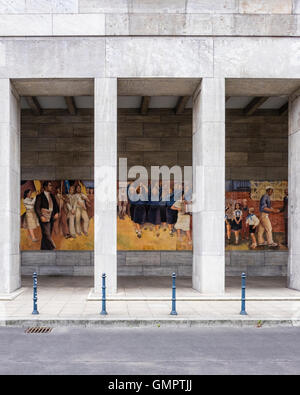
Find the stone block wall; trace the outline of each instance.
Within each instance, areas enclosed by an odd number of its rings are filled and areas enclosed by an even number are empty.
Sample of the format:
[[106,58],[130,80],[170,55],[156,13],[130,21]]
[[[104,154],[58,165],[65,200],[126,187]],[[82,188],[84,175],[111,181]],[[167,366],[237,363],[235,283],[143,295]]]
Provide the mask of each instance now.
[[8,36],[147,36],[167,35],[172,36],[210,36],[236,35],[255,36],[299,36],[299,22],[300,4],[299,0],[163,0],[69,0],[49,0],[45,1],[31,0],[9,0],[0,2],[0,35]]
[[[72,116],[63,110],[45,110],[42,116],[33,116],[29,110],[22,111],[21,136],[21,179],[55,179],[72,178],[93,179],[94,160],[93,155],[94,140],[93,133],[93,111],[80,109],[77,116]],[[226,114],[226,179],[287,180],[287,117],[280,117],[266,111],[250,117],[245,117],[240,110],[228,110]],[[128,166],[142,165],[149,169],[151,165],[174,165],[187,166],[192,165],[192,111],[187,109],[183,115],[174,115],[173,110],[159,109],[150,109],[148,115],[140,115],[136,109],[118,109],[118,157],[128,157]],[[192,272],[192,252],[182,251],[118,251],[118,275],[170,275],[174,271],[183,276],[190,276]],[[24,251],[22,255],[22,273],[30,276],[34,270],[41,275],[93,275],[93,265],[94,253],[89,251],[58,251],[54,252]],[[226,251],[226,274],[230,276],[239,275],[243,270],[249,275],[258,275],[269,276],[286,275],[287,252],[277,251],[256,252],[250,251]]]
[[273,115],[272,112],[264,111],[248,117],[244,116],[241,110],[231,110],[227,112],[226,125],[226,180],[271,180],[288,180],[288,116],[283,116]]
[[30,110],[22,110],[21,123],[21,180],[32,179],[82,179],[89,180],[94,178],[94,138],[93,111],[89,110],[79,109],[77,116],[72,116],[65,110],[44,110],[42,116],[32,115]]

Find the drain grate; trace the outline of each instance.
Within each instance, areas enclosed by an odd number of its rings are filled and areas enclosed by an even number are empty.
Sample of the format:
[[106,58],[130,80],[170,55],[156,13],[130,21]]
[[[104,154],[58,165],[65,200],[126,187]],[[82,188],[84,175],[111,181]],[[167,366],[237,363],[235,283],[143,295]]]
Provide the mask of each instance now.
[[49,333],[51,332],[53,328],[47,327],[30,327],[32,328],[27,328],[25,331],[25,333],[29,334],[44,333]]

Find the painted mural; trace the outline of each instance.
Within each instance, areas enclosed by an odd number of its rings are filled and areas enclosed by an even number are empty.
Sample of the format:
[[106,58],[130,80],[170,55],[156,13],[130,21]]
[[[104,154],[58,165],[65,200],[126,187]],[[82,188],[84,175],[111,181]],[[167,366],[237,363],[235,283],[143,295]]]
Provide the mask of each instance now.
[[226,181],[225,225],[225,236],[226,250],[263,250],[267,249],[284,250],[288,249],[288,185],[287,181],[253,181],[242,180],[238,181]]
[[130,189],[135,187],[127,185],[119,186],[118,201],[117,224],[117,246],[118,250],[192,250],[192,209],[191,205],[192,197],[192,187],[188,185],[178,187],[179,193],[176,190],[176,185],[163,188],[159,182],[151,185],[148,183],[140,183],[137,190],[141,197],[136,201],[130,200]]
[[68,180],[49,181],[35,180],[21,181],[21,226],[20,249],[25,250],[94,250],[94,181]]

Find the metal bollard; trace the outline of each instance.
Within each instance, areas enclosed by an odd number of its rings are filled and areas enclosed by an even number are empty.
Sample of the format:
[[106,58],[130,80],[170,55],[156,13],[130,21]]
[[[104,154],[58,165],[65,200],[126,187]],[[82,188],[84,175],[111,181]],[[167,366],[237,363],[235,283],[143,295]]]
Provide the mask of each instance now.
[[102,275],[102,310],[100,314],[103,315],[107,315],[106,306],[106,275],[104,272]]
[[177,315],[176,308],[176,275],[174,272],[172,275],[172,310],[170,314],[171,315]]
[[241,310],[240,315],[247,315],[246,308],[246,274],[244,273],[242,273],[242,287],[241,304]]
[[37,273],[34,273],[33,276],[33,310],[32,315],[38,315],[39,313],[37,307],[37,299],[38,301],[37,294]]

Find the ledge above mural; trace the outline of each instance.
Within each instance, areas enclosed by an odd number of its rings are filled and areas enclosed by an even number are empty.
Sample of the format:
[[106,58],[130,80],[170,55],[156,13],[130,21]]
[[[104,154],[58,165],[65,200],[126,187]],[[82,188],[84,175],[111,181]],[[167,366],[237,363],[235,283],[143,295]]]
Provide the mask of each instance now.
[[24,250],[94,250],[94,181],[68,180],[49,181],[37,180],[21,181],[21,226],[20,249]]
[[254,181],[241,180],[237,181],[226,181],[225,227],[225,234],[226,250],[255,250],[259,251],[268,249],[275,250],[287,250],[288,246],[288,185],[287,181]]

